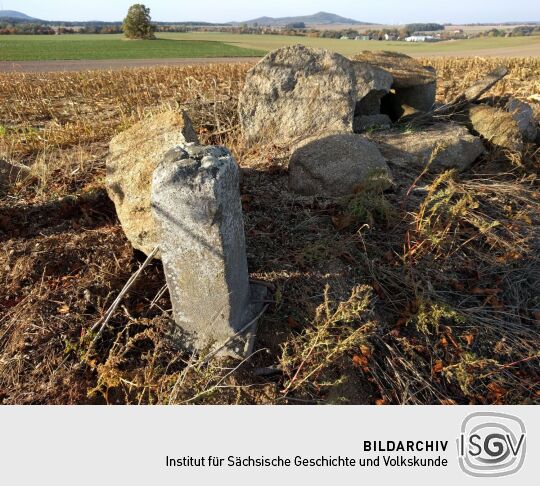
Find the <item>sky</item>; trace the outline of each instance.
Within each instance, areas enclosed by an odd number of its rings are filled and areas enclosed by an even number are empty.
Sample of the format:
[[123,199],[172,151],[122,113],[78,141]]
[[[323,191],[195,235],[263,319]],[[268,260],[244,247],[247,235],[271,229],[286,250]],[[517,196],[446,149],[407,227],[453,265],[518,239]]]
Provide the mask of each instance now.
[[413,22],[470,23],[479,22],[540,21],[540,0],[381,0],[148,0],[93,0],[81,2],[74,0],[0,0],[0,9],[20,11],[34,17],[47,20],[102,20],[107,21],[122,20],[129,6],[134,3],[143,3],[150,8],[153,21],[194,21],[223,22],[248,20],[262,16],[279,17],[313,14],[319,11],[325,11],[362,21],[385,24],[400,24]]

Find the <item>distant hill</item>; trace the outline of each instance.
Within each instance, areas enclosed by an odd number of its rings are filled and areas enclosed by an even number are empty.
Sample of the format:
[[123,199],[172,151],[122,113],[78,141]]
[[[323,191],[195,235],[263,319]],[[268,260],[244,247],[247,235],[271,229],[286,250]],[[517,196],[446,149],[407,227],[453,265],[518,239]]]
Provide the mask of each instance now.
[[246,24],[250,26],[256,24],[259,26],[280,27],[289,24],[302,22],[306,24],[306,26],[319,25],[371,25],[369,22],[363,22],[352,19],[339,16],[335,14],[324,12],[320,12],[315,14],[306,16],[286,17],[277,18],[267,17],[262,17],[242,22],[233,22],[230,24],[235,25]]
[[39,19],[37,19],[29,16],[21,12],[10,10],[0,10],[0,19],[14,19],[26,21],[34,21]]

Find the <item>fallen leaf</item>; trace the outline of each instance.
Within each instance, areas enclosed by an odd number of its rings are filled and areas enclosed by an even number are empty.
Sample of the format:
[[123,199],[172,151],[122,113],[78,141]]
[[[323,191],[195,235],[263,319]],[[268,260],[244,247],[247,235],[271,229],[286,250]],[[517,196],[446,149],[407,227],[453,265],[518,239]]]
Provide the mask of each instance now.
[[69,313],[70,309],[69,306],[65,305],[63,305],[57,308],[58,313],[62,314],[66,314]]
[[475,295],[487,296],[488,295],[495,295],[501,292],[501,289],[495,288],[486,288],[474,287],[471,292]]
[[474,340],[474,335],[470,333],[468,334],[464,334],[462,337],[467,343],[470,347],[473,344]]
[[365,345],[360,345],[360,350],[363,356],[370,357],[372,353],[371,349],[369,346]]
[[292,317],[290,315],[288,318],[288,326],[293,329],[298,329],[302,326]]
[[491,295],[486,299],[486,303],[492,307],[497,310],[502,310],[504,309],[504,305],[495,295]]
[[384,297],[384,293],[382,288],[379,283],[375,281],[374,283],[373,281],[372,287],[379,297],[382,298]]
[[353,264],[357,264],[358,262],[350,253],[345,251],[346,252],[342,252],[339,256],[345,260],[347,262]]
[[368,362],[367,358],[368,357],[355,355],[352,360],[355,366],[361,367],[365,372],[369,371]]
[[442,361],[441,360],[437,360],[433,366],[432,370],[434,374],[435,373],[439,373],[443,370],[444,366]]
[[389,250],[390,251],[385,252],[383,256],[384,260],[389,263],[393,263],[394,261],[394,256],[393,252]]
[[487,385],[487,389],[489,390],[490,394],[490,398],[495,400],[496,401],[503,397],[507,392],[508,391],[499,384],[495,382],[492,382]]
[[396,322],[396,326],[401,326],[405,325],[408,321],[408,319],[407,317],[403,317],[397,320],[399,321]]
[[375,403],[377,405],[384,405],[386,404],[386,400],[383,398],[376,400]]
[[337,215],[331,217],[332,222],[334,226],[337,230],[341,230],[345,229],[351,225],[353,223],[354,219],[350,214],[337,214]]
[[462,282],[456,281],[455,280],[451,282],[451,285],[453,289],[459,291],[463,291],[465,290],[465,286]]

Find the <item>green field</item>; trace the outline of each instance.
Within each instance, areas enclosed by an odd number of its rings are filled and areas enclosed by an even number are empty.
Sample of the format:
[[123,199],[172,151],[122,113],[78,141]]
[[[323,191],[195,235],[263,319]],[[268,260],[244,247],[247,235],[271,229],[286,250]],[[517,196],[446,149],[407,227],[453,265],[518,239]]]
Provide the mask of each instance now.
[[151,41],[134,41],[126,40],[120,35],[85,35],[39,36],[13,35],[15,36],[0,36],[0,61],[73,60],[132,59],[200,58],[209,57],[235,57],[259,56],[265,53],[254,48],[245,48],[230,44],[222,43],[217,39],[207,40],[203,39],[187,40],[179,40],[171,37],[161,38]]
[[300,43],[310,46],[324,48],[349,56],[356,54],[364,50],[381,50],[398,51],[414,56],[540,56],[540,37],[482,38],[434,43],[416,43],[376,41],[360,41],[272,35],[249,35],[218,33],[198,33],[172,34],[160,34],[157,41],[127,41],[120,35],[75,35],[53,36],[0,36],[0,61],[80,60],[135,59],[151,59],[260,56],[267,52],[285,45]]

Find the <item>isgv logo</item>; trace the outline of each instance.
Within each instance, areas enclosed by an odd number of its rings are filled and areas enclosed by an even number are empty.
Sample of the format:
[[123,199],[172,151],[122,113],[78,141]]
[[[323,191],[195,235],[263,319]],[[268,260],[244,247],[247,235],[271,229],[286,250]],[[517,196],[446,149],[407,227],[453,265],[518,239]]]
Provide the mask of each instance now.
[[467,474],[476,477],[500,477],[514,474],[523,466],[526,450],[526,433],[523,421],[517,417],[503,413],[493,412],[475,412],[466,417],[462,424],[461,433],[457,441],[459,461],[460,468]]

